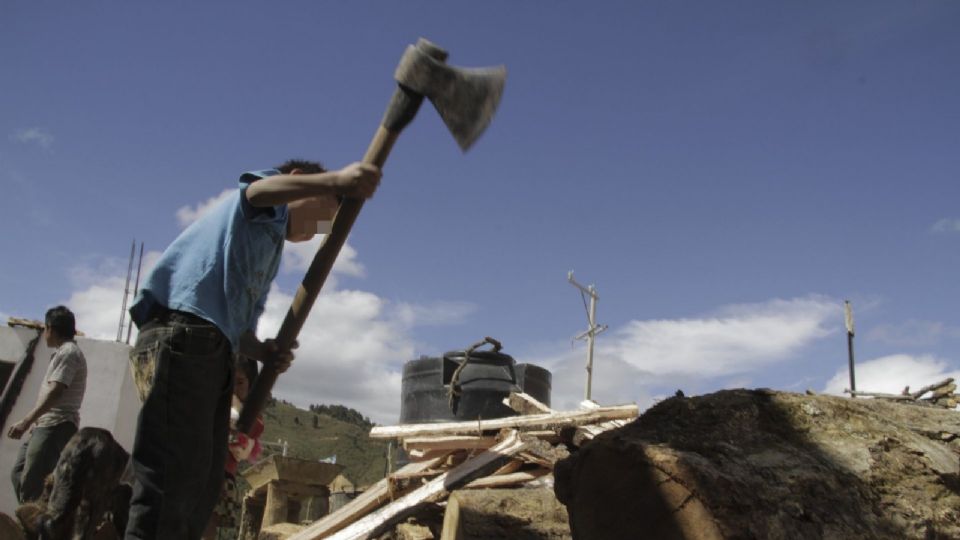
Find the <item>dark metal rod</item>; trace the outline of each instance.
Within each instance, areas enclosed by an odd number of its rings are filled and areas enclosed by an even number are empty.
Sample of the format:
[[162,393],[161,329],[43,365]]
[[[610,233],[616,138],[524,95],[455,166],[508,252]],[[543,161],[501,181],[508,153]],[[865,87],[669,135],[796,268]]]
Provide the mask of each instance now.
[[[850,388],[851,392],[856,392],[855,375],[854,350],[853,347],[853,333],[847,332],[848,341],[848,354],[849,366]],[[851,397],[856,398],[855,394],[851,394]]]
[[[142,267],[142,263],[144,248],[144,244],[145,243],[141,242],[138,265],[137,270],[135,281],[135,285],[133,293],[134,299],[138,293],[139,281]],[[130,342],[131,335],[133,323],[132,317],[128,323],[127,333],[125,343],[129,344]]]
[[123,335],[123,330],[125,319],[127,302],[129,291],[129,284],[131,277],[136,246],[135,239],[131,242],[131,251],[128,263],[128,270],[124,287],[123,299],[122,301],[121,312],[116,340],[118,342],[122,341]]

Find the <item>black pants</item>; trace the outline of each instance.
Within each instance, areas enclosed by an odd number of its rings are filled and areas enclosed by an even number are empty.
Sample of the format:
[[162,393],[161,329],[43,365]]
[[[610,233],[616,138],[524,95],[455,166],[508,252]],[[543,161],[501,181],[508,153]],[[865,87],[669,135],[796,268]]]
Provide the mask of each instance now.
[[143,326],[131,354],[135,372],[151,373],[151,381],[139,417],[132,458],[135,479],[125,539],[179,539],[191,540],[200,538],[220,494],[224,472],[233,381],[233,364],[230,343],[214,325],[190,316],[182,316],[175,312]]

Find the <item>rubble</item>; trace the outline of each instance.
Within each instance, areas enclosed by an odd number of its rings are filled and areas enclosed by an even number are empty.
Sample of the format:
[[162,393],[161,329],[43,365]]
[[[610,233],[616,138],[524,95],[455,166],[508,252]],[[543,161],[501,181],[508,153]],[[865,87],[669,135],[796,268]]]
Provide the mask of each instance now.
[[[621,426],[620,421],[635,418],[639,412],[636,406],[600,407],[593,404],[584,410],[556,412],[524,395],[517,394],[504,401],[524,415],[481,421],[375,427],[371,432],[372,438],[397,438],[414,461],[395,472],[337,511],[313,523],[289,538],[293,540],[440,537],[442,533],[414,520],[401,522],[417,512],[444,510],[442,537],[463,540],[471,538],[569,538],[566,513],[556,501],[551,489],[553,465],[569,455],[568,447],[575,437],[584,442],[606,429]],[[488,512],[500,507],[500,515],[509,517],[509,525],[491,518]],[[509,498],[518,488],[525,488],[523,497]],[[488,532],[475,535],[480,522],[484,522]],[[483,495],[472,494],[473,490],[482,490]],[[488,517],[478,519],[478,512]]]

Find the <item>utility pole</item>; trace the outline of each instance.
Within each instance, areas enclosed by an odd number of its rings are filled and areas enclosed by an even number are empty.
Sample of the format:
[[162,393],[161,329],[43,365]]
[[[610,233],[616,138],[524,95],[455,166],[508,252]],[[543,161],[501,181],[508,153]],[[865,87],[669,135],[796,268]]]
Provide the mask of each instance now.
[[[585,400],[591,400],[594,346],[595,336],[607,329],[607,325],[596,325],[596,305],[599,297],[594,285],[584,286],[575,281],[572,270],[568,272],[568,282],[579,289],[584,302],[584,306],[587,311],[588,325],[588,330],[573,338],[576,340],[586,339],[588,343],[587,363],[586,368],[587,375],[585,393]],[[586,296],[590,297],[589,307],[587,307]]]
[[851,302],[845,299],[845,322],[847,333],[849,372],[851,396],[852,398],[856,397],[854,350],[853,346],[854,334],[854,322]]
[[128,264],[128,268],[121,309],[121,314],[118,326],[118,331],[116,341],[119,342],[123,341],[123,333],[126,313],[128,296],[130,291],[129,286],[131,278],[133,263],[136,245],[135,238],[132,242],[130,255]]

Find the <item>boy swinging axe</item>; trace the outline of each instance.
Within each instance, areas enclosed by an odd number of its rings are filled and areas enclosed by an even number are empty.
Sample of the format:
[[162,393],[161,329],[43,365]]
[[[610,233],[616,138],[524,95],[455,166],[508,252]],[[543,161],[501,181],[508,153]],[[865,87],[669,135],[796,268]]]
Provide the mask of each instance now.
[[[483,132],[491,120],[499,103],[507,73],[503,66],[491,68],[459,68],[445,64],[448,52],[421,38],[416,44],[407,47],[394,74],[398,85],[362,162],[381,169],[401,131],[412,121],[425,97],[431,101],[462,150],[466,151]],[[299,288],[274,341],[277,351],[288,351],[294,346],[297,337],[364,203],[364,199],[347,196],[341,203],[333,221],[331,230],[318,250]],[[266,363],[245,403],[237,425],[240,431],[248,432],[262,410],[279,373],[278,368]]]
[[[366,198],[372,197],[380,182],[380,170],[401,130],[412,120],[425,96],[432,101],[463,150],[469,147],[486,127],[499,101],[505,77],[505,69],[459,69],[445,65],[447,53],[423,39],[406,50],[395,73],[399,85],[363,161],[330,172],[316,162],[291,160],[275,168],[243,173],[236,190],[183,231],[162,254],[147,277],[129,312],[140,330],[131,355],[135,383],[142,401],[131,459],[134,480],[125,540],[180,539],[199,540],[222,493],[232,397],[234,356],[238,354],[263,361],[264,369],[247,398],[238,423],[240,431],[249,434],[278,375],[289,366],[296,338]],[[285,240],[295,242],[310,240],[317,232],[317,222],[332,220],[334,225],[311,265],[275,339],[259,341],[253,332],[263,310],[270,285],[277,273]]]

